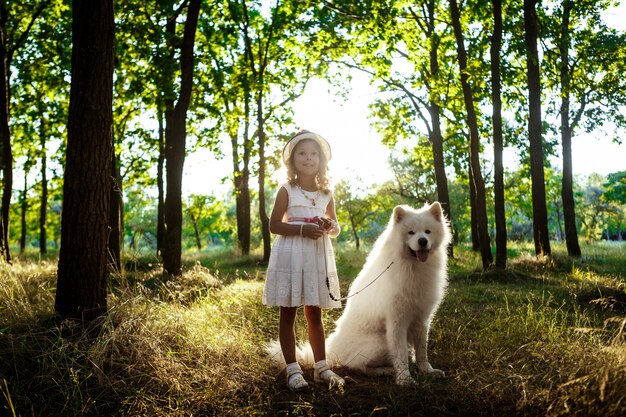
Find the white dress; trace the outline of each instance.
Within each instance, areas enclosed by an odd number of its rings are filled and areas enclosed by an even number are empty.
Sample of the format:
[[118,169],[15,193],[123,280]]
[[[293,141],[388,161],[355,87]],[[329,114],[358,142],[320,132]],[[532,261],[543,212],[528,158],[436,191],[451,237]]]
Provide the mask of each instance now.
[[[329,294],[329,290],[336,299],[340,298],[338,278],[333,247],[329,235],[325,234],[320,238],[315,240],[295,235],[286,236],[277,234],[272,247],[267,273],[262,303],[271,306],[297,307],[301,305],[318,306],[324,308],[336,308],[341,307],[341,302],[333,300]],[[310,197],[315,199],[315,205],[309,200],[303,196],[299,188],[286,183],[280,186],[288,191],[288,207],[283,221],[292,224],[303,224],[302,218],[309,218],[317,216],[323,216],[330,201],[331,194],[304,192]],[[328,287],[326,280],[328,276]]]

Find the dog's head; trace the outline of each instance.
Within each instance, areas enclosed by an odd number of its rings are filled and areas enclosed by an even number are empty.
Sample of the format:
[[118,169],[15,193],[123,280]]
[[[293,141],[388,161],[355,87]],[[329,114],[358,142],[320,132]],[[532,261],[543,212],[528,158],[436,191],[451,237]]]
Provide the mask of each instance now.
[[438,201],[430,205],[426,205],[421,209],[417,210],[407,206],[396,206],[393,211],[391,222],[396,236],[401,238],[404,246],[404,254],[409,258],[421,262],[426,262],[432,251],[443,248],[444,252],[451,239],[448,222]]

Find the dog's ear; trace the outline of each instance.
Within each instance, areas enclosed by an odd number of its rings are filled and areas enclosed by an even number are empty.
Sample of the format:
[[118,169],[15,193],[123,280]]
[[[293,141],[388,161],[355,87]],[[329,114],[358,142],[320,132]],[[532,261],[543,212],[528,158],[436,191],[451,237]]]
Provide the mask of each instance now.
[[399,223],[405,216],[406,214],[406,209],[402,206],[396,206],[393,211],[392,221],[395,224]]
[[441,222],[443,219],[443,211],[441,205],[438,201],[435,201],[430,207],[429,209],[430,213],[434,216],[436,220]]

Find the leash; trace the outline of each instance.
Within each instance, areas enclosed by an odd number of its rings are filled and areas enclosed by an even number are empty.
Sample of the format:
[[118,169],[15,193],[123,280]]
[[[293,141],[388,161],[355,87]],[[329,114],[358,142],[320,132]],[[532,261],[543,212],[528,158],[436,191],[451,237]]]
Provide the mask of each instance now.
[[323,242],[324,258],[325,274],[325,278],[326,284],[330,298],[334,301],[344,301],[358,294],[370,286],[375,282],[393,265],[394,261],[391,261],[389,264],[377,277],[364,287],[354,293],[347,296],[338,298],[333,295],[331,291],[329,282],[327,261],[326,254],[326,236],[322,236]]

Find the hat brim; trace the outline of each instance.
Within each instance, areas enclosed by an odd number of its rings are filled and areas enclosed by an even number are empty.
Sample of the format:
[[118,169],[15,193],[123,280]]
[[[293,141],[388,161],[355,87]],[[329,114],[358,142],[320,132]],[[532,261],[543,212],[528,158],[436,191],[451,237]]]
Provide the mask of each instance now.
[[304,140],[312,140],[316,142],[319,146],[321,151],[324,155],[327,161],[331,160],[332,155],[330,145],[324,138],[317,134],[312,132],[303,132],[296,135],[289,140],[284,146],[282,154],[285,165],[288,165],[293,151],[298,144],[299,143]]

